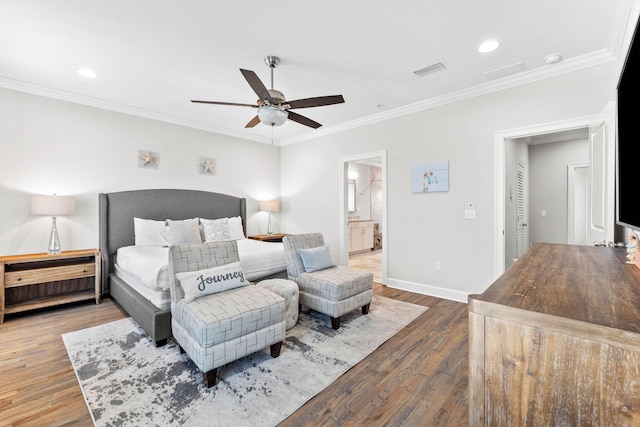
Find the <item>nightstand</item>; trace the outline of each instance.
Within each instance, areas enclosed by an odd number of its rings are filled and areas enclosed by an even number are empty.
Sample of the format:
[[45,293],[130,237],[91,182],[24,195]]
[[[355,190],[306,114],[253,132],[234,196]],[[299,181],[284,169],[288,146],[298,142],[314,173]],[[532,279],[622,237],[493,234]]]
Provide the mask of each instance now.
[[4,321],[5,314],[15,313],[79,301],[95,299],[97,305],[100,301],[100,278],[101,260],[100,251],[96,249],[66,251],[59,254],[48,254],[44,253],[6,256],[0,257],[0,324]]
[[275,234],[267,235],[269,234],[248,236],[248,238],[255,240],[258,240],[268,242],[282,242],[283,237],[287,236],[287,234],[277,233],[273,233]]

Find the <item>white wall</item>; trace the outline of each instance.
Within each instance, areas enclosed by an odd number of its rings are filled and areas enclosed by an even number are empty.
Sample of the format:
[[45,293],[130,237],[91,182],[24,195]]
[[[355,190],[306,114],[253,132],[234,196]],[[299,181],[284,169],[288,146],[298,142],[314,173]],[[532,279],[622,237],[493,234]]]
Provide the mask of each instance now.
[[[78,201],[76,215],[58,218],[58,228],[63,250],[98,247],[98,193],[146,188],[183,188],[219,192],[247,198],[248,234],[267,233],[267,213],[258,213],[258,200],[276,198],[280,196],[280,147],[273,146],[127,115],[4,89],[0,89],[0,255],[40,252],[46,251],[51,223],[50,218],[30,215],[30,198],[32,194],[74,195]],[[159,169],[138,169],[138,150],[151,150],[160,154]],[[216,158],[216,176],[197,174],[200,157]],[[274,229],[279,230],[278,215],[274,215]]]
[[[530,215],[529,222],[530,242],[536,242],[557,243],[566,244],[568,236],[568,189],[567,166],[572,163],[589,163],[589,139],[584,139],[532,145],[529,148],[530,167],[529,172],[529,209]],[[541,215],[542,210],[546,210],[546,216]]]
[[[495,132],[594,115],[600,112],[615,96],[619,65],[612,62],[606,64],[487,95],[323,137],[282,147],[282,164],[283,230],[287,232],[323,232],[333,252],[339,251],[339,194],[340,158],[387,149],[388,155],[388,224],[386,245],[388,249],[388,285],[463,300],[470,293],[480,293],[494,281],[494,186]],[[446,161],[450,163],[450,191],[445,193],[410,193],[410,168],[414,162]],[[469,202],[473,202],[478,215],[476,221],[464,220],[464,210]],[[434,271],[434,261],[441,261],[441,271]]]

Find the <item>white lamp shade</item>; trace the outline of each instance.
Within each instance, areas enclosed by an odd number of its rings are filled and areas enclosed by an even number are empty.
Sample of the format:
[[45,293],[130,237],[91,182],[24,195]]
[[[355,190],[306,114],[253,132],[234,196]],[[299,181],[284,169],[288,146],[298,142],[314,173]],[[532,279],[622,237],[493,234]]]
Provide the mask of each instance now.
[[260,211],[273,212],[278,212],[279,210],[279,201],[277,200],[270,200],[268,201],[260,201],[259,208]]
[[267,125],[280,126],[287,120],[288,116],[288,111],[272,106],[260,107],[258,111],[258,116],[261,122],[262,123]]
[[76,203],[75,198],[67,196],[47,195],[33,195],[31,203],[31,213],[34,215],[46,215],[53,216],[70,215],[75,212]]

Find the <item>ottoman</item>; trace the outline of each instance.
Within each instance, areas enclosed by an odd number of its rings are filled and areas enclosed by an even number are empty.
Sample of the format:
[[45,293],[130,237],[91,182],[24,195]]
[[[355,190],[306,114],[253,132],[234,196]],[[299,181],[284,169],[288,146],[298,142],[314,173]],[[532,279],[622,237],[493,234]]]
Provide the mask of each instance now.
[[298,322],[299,298],[299,291],[297,282],[285,279],[267,279],[256,284],[256,286],[267,289],[277,294],[285,299],[285,311],[286,329],[289,330]]

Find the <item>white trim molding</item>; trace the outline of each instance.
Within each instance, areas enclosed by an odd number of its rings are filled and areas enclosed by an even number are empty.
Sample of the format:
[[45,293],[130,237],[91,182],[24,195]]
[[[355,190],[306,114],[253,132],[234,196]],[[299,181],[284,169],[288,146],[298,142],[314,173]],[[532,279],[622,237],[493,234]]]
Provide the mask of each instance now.
[[418,283],[395,279],[387,278],[387,283],[385,283],[388,287],[436,297],[459,302],[466,303],[468,302],[468,297],[470,294],[465,292],[444,288]]

